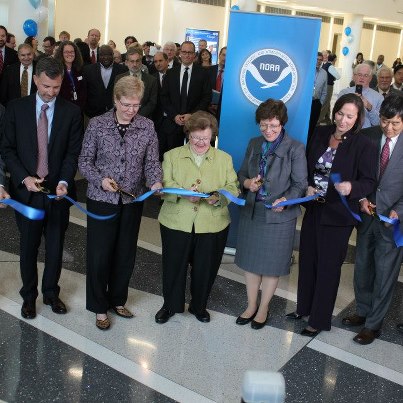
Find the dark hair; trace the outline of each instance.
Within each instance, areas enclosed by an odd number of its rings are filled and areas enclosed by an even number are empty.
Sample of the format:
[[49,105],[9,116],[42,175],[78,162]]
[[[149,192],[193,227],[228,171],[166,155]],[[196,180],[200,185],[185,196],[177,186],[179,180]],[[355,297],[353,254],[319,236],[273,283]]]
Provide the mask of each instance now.
[[86,43],[82,41],[77,43],[76,44],[76,45],[80,52],[83,60],[84,64],[90,64],[91,62],[89,45]]
[[5,26],[1,25],[0,24],[0,29],[4,30],[6,34],[7,37],[8,32]]
[[60,76],[63,78],[64,72],[64,66],[59,61],[54,58],[50,56],[48,57],[44,57],[39,60],[36,66],[35,73],[37,77],[38,76],[42,73],[46,73],[44,74],[51,79],[54,79]]
[[154,46],[155,46],[155,43],[151,41],[146,41],[144,44],[144,45],[149,47]]
[[221,55],[222,51],[227,49],[227,46],[224,46],[224,48],[223,46],[219,52],[219,55]]
[[6,42],[9,43],[10,43],[11,39],[11,38],[15,38],[15,35],[11,33],[7,33],[6,36]]
[[143,56],[143,50],[140,48],[133,46],[131,46],[127,49],[126,58],[127,59],[129,55],[138,54],[140,57],[141,59]]
[[79,49],[75,43],[71,41],[63,41],[58,48],[55,53],[54,58],[64,65],[64,59],[63,54],[64,48],[68,45],[72,46],[74,50],[75,54],[75,58],[73,62],[73,67],[76,71],[80,71],[83,65],[83,59],[81,53]]
[[51,36],[48,36],[44,38],[43,41],[44,42],[49,41],[51,46],[53,46],[57,43],[56,42],[55,38]]
[[396,116],[399,116],[403,121],[403,97],[397,94],[389,94],[384,100],[381,105],[380,110],[380,116],[385,118],[390,119]]
[[198,64],[201,65],[202,65],[203,61],[202,58],[202,54],[203,52],[207,52],[209,55],[209,63],[211,66],[212,62],[212,56],[211,52],[207,49],[203,49],[199,52],[198,57]]
[[288,120],[287,109],[284,103],[281,100],[269,99],[260,104],[257,109],[255,115],[256,123],[260,123],[261,120],[268,119],[272,119],[277,118],[282,126],[286,124]]
[[164,60],[168,61],[168,55],[162,51],[157,51],[154,56],[159,53],[161,53],[163,56]]
[[356,56],[356,60],[358,57],[359,56],[360,56],[364,59],[363,53],[362,52],[358,52]]
[[184,41],[183,43],[182,41],[181,47],[181,49],[183,45],[187,44],[191,44],[193,47],[193,51],[195,51],[195,44],[191,41]]
[[323,56],[322,52],[317,52],[317,57],[323,57]]
[[337,59],[337,55],[335,54],[330,54],[328,57],[328,61],[331,62],[332,62]]
[[393,70],[393,73],[396,74],[399,70],[403,68],[403,64],[399,64],[395,66]]
[[33,36],[29,36],[25,38],[24,42],[25,44],[29,44],[32,48],[33,47],[32,43],[34,39],[37,39]]
[[350,103],[355,105],[357,109],[357,118],[352,130],[353,133],[357,133],[361,129],[364,122],[365,116],[365,111],[363,102],[361,98],[353,93],[349,93],[351,94],[346,94],[337,99],[334,105],[332,113],[332,119],[334,122],[336,113],[340,111],[344,105]]
[[203,111],[194,112],[186,122],[184,126],[184,132],[188,135],[193,132],[199,130],[204,130],[210,128],[212,132],[212,136],[211,140],[214,141],[217,135],[218,131],[218,126],[216,118],[211,114],[207,112]]
[[133,36],[127,36],[124,40],[124,44],[126,44],[127,40],[132,39],[134,43],[135,42],[138,42],[136,38]]

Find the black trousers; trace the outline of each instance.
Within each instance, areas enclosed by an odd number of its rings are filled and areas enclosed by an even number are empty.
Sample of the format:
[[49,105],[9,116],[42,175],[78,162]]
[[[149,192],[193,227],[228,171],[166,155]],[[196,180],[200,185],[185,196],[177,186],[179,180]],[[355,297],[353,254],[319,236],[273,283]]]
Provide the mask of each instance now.
[[87,199],[88,210],[96,214],[106,215],[117,214],[114,218],[107,220],[98,220],[88,217],[87,224],[87,258],[86,297],[86,309],[96,313],[106,313],[111,306],[124,306],[127,300],[129,282],[134,268],[137,246],[137,242],[143,207],[143,203],[120,204],[116,205]]
[[33,193],[29,205],[32,207],[46,210],[44,220],[30,220],[16,211],[16,220],[20,235],[20,270],[23,285],[19,293],[25,301],[32,301],[36,299],[38,295],[38,277],[37,264],[38,250],[41,243],[42,234],[44,235],[45,243],[45,263],[42,281],[42,294],[46,297],[53,298],[58,296],[60,291],[59,282],[61,271],[64,239],[69,221],[69,211],[70,203],[65,200],[50,200],[44,193]]
[[214,233],[196,233],[193,231],[189,233],[168,228],[160,224],[162,243],[163,281],[163,287],[164,307],[174,312],[180,313],[184,311],[187,270],[190,255],[192,258],[191,281],[191,306],[195,313],[202,313],[207,306],[207,302],[219,268],[227,239],[229,226],[220,232]]
[[174,148],[182,146],[184,143],[185,135],[183,131],[183,127],[178,125],[167,117],[164,117],[159,128],[157,133],[158,137],[159,145],[160,160],[162,161],[163,154],[168,151]]
[[341,268],[347,252],[348,241],[354,226],[334,226],[324,225],[320,223],[324,206],[316,202],[311,202],[316,204],[306,210],[302,224],[300,238],[299,272],[297,302],[297,313],[304,316],[309,316],[309,326],[319,330],[330,330],[332,316],[340,280]]

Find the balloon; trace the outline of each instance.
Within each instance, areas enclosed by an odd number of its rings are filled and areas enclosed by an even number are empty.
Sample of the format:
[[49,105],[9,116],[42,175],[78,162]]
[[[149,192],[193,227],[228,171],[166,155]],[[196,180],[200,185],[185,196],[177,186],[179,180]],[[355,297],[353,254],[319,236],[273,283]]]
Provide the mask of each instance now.
[[40,23],[48,18],[48,8],[44,7],[45,6],[41,6],[37,8],[35,12],[35,19],[37,23]]
[[38,8],[42,1],[43,0],[29,0],[30,4],[36,9]]
[[241,8],[237,5],[233,5],[231,8],[231,10],[239,11],[240,9]]
[[32,19],[28,19],[23,23],[23,27],[24,33],[28,36],[36,36],[38,31],[37,23],[33,20]]
[[347,47],[343,47],[342,52],[344,56],[347,56],[349,52],[349,48]]
[[350,35],[352,31],[351,29],[352,28],[348,26],[344,29],[344,33],[348,36]]
[[351,45],[352,41],[353,43],[354,37],[355,36],[351,35],[347,37],[348,44],[349,42]]

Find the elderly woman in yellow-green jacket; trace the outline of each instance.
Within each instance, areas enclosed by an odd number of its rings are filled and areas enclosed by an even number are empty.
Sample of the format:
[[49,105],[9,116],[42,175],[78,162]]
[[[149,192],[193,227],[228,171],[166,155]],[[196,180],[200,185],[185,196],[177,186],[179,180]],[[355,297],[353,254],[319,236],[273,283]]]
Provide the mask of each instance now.
[[[164,195],[164,202],[159,215],[162,243],[163,275],[163,290],[164,304],[155,317],[156,323],[165,323],[176,313],[184,312],[186,280],[188,262],[192,258],[191,283],[191,299],[188,310],[201,322],[210,322],[210,316],[206,308],[208,298],[220,265],[228,233],[230,218],[227,206],[229,202],[225,196],[214,193],[207,199],[196,197],[181,197],[174,195]],[[198,111],[190,116],[185,125],[185,131],[189,136],[189,143],[165,153],[162,166],[164,187],[183,188],[207,194],[223,188],[235,196],[239,195],[237,176],[234,170],[231,156],[209,145],[217,133],[217,120],[206,112]]]

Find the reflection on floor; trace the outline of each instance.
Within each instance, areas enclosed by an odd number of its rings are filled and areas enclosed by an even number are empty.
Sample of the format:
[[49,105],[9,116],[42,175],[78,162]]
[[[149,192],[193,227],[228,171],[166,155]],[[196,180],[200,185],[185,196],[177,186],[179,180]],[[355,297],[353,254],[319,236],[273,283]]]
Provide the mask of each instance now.
[[[352,282],[353,264],[345,264],[335,310],[332,331],[322,333],[313,340],[298,335],[305,323],[288,321],[283,316],[295,308],[298,265],[293,264],[290,276],[283,278],[270,307],[270,318],[265,328],[260,331],[235,325],[235,320],[245,305],[246,295],[241,271],[233,264],[231,257],[225,257],[212,293],[209,308],[212,320],[207,324],[200,323],[190,313],[176,314],[165,326],[154,323],[154,315],[161,305],[161,252],[158,223],[155,218],[158,211],[158,202],[152,201],[146,204],[142,225],[135,271],[133,276],[127,306],[137,314],[133,320],[126,320],[111,314],[112,328],[104,333],[95,328],[95,315],[85,310],[85,217],[73,209],[66,241],[61,286],[61,297],[69,307],[68,315],[56,315],[38,299],[37,303],[38,317],[30,322],[20,318],[21,299],[18,293],[20,287],[18,239],[13,213],[10,209],[0,211],[0,319],[0,399],[9,402],[93,401],[106,402],[240,402],[242,376],[247,369],[281,371],[286,380],[287,402],[400,402],[403,395],[403,335],[396,330],[396,323],[403,321],[403,284],[398,282],[391,308],[385,321],[381,337],[369,346],[359,346],[351,340],[355,334],[341,325],[341,318],[354,309]],[[38,265],[40,272],[43,267],[43,252],[40,252]]]

